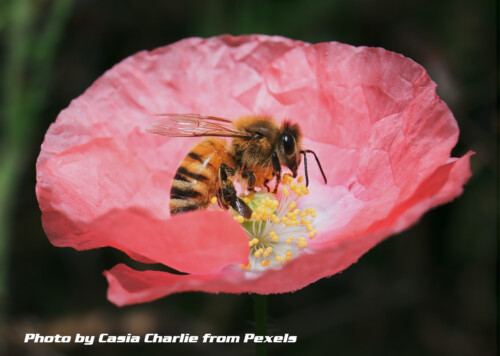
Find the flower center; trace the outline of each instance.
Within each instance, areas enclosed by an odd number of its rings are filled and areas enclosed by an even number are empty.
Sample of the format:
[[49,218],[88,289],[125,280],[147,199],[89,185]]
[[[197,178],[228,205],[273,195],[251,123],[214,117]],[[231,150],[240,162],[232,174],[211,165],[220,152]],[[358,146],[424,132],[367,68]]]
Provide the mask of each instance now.
[[308,240],[317,236],[313,221],[316,216],[315,208],[309,207],[301,209],[300,198],[309,193],[307,187],[302,184],[303,177],[299,177],[296,182],[290,174],[284,174],[280,191],[276,194],[259,192],[241,196],[253,211],[251,218],[247,219],[233,211],[235,218],[245,230],[249,238],[250,254],[249,258],[250,262],[248,266],[242,265],[241,267],[246,270],[262,270],[269,267],[279,267],[306,250]]

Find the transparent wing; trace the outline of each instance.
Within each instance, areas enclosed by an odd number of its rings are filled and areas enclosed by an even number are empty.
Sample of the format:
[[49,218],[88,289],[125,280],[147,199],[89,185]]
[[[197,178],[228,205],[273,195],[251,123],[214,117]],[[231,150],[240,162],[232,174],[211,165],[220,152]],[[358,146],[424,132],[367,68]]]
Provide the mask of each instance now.
[[228,119],[210,116],[206,116],[195,114],[161,114],[157,115],[164,117],[147,128],[148,132],[159,135],[177,137],[217,136],[222,137],[232,137],[249,138],[250,135],[234,130],[232,121]]

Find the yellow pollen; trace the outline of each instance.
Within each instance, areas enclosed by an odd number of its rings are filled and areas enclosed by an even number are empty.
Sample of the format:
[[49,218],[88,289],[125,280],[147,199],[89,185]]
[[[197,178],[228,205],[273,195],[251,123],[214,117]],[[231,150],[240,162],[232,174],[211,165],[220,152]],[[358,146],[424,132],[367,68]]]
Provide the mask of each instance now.
[[291,244],[292,240],[293,242],[294,236],[290,236],[286,241],[287,244]]
[[306,247],[307,245],[307,243],[304,237],[299,237],[297,243],[298,247]]
[[249,263],[249,264],[245,266],[246,265],[241,264],[241,268],[244,269],[250,269],[251,267],[251,263]]
[[249,240],[249,247],[251,247],[259,243],[259,240],[257,238],[253,238],[250,242]]
[[283,193],[285,196],[289,196],[290,194],[290,193],[287,187],[283,187]]
[[244,217],[240,215],[238,215],[234,217],[235,221],[236,221],[241,224],[242,223],[245,221]]
[[299,176],[299,178],[297,180],[298,183],[302,183],[304,178],[303,176]]
[[272,251],[273,251],[272,247],[267,247],[263,254],[263,256],[267,258]]
[[271,262],[270,260],[264,260],[260,262],[261,266],[264,267],[269,266]]
[[298,202],[294,201],[290,204],[289,209],[290,211],[294,209],[297,205],[297,203]]
[[259,258],[261,254],[263,254],[264,251],[263,248],[259,248],[254,254],[254,257]]
[[311,239],[315,237],[317,233],[317,231],[315,230],[311,230],[313,231],[309,232],[309,238]]
[[284,262],[285,260],[286,259],[282,256],[278,255],[277,254],[275,258],[276,260],[276,261],[280,262]]
[[215,196],[211,198],[210,203],[212,204],[216,204],[217,202],[217,197]]

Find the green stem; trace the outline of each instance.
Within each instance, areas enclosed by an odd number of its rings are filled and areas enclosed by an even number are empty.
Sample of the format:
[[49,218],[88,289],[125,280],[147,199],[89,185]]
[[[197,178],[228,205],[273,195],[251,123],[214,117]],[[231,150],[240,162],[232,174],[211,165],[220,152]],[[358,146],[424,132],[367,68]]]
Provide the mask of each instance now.
[[[254,309],[255,331],[255,335],[263,336],[267,335],[267,296],[265,295],[254,294]],[[255,343],[255,355],[262,356],[267,355],[267,343]]]

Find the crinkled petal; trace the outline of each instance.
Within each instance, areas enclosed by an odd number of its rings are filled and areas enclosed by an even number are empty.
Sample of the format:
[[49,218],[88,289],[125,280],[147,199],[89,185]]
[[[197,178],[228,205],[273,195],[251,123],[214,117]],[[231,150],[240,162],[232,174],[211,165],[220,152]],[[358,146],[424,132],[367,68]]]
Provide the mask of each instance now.
[[[202,212],[198,211],[181,214],[169,219],[161,220],[149,215],[147,211],[135,209],[113,210],[94,220],[87,223],[68,221],[67,217],[57,212],[47,212],[45,218],[48,223],[46,230],[55,240],[54,244],[58,246],[71,246],[81,250],[100,246],[90,246],[86,243],[98,241],[104,246],[111,246],[126,252],[140,261],[161,263],[182,272],[193,273],[204,273],[219,269],[229,264],[248,264],[248,238],[231,216],[222,212]],[[55,226],[55,232],[49,230]],[[81,245],[77,245],[80,240]]]
[[136,271],[124,265],[118,265],[104,273],[109,283],[108,299],[119,306],[150,301],[174,293],[193,291],[236,293],[250,292],[264,294],[290,292],[301,288],[322,278],[338,273],[357,261],[362,255],[383,239],[406,228],[417,221],[426,211],[438,205],[451,200],[461,194],[463,185],[470,176],[469,153],[462,158],[445,164],[435,171],[417,190],[414,195],[400,206],[387,218],[376,223],[361,235],[339,240],[321,247],[317,246],[309,253],[305,253],[288,263],[281,270],[270,270],[256,278],[247,278],[246,274],[236,268],[231,268],[212,274],[175,275],[157,271]]

